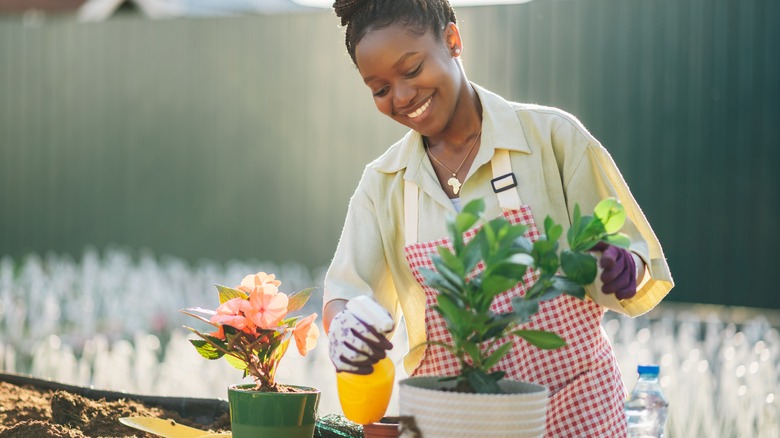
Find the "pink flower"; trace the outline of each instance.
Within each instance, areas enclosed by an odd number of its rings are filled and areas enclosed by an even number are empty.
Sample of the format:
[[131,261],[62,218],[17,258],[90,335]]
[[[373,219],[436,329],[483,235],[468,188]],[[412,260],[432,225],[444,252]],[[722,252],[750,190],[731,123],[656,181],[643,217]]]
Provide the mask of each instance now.
[[216,314],[210,318],[212,323],[218,323],[228,325],[237,329],[238,330],[243,330],[253,323],[249,322],[245,316],[246,310],[251,310],[251,306],[247,300],[240,298],[233,298],[219,306],[216,310]]
[[318,314],[314,313],[298,321],[293,331],[293,333],[299,353],[303,356],[307,354],[309,350],[313,349],[316,345],[317,340],[319,336],[319,329],[313,322],[316,318]]
[[275,286],[266,284],[252,292],[249,296],[249,303],[251,308],[245,313],[252,323],[262,329],[272,329],[278,326],[283,318],[287,315],[288,298],[285,294],[277,292]]

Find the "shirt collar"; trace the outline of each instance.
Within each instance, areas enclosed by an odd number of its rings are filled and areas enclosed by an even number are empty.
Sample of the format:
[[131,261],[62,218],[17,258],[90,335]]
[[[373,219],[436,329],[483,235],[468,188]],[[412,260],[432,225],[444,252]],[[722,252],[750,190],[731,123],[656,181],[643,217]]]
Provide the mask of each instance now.
[[[477,93],[483,108],[482,135],[480,147],[467,177],[492,158],[495,149],[506,149],[530,154],[531,150],[513,104],[476,84],[471,83]],[[418,132],[411,130],[403,138],[372,164],[373,169],[386,173],[395,173],[406,168],[405,179],[413,181],[419,185],[424,182],[420,175],[426,156],[423,145],[422,137]]]

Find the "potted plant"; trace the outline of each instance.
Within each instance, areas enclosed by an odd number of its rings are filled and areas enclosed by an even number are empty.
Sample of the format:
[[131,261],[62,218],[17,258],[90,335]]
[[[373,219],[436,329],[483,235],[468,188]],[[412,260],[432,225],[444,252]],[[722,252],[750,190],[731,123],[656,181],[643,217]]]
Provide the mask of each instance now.
[[278,365],[293,338],[301,355],[306,355],[316,344],[320,332],[315,324],[316,312],[303,318],[288,315],[302,308],[311,295],[313,287],[288,295],[279,291],[280,281],[272,274],[260,272],[246,277],[234,288],[217,285],[220,305],[214,310],[199,308],[189,308],[181,311],[217,328],[213,333],[205,333],[186,327],[200,338],[190,340],[200,355],[209,360],[224,358],[234,367],[243,371],[243,377],[252,376],[254,383],[233,385],[228,388],[232,436],[237,438],[246,437],[268,436],[296,438],[313,436],[320,392],[313,388],[280,384],[274,380]]
[[[513,436],[543,436],[548,392],[545,386],[505,379],[506,372],[494,368],[513,347],[510,337],[519,337],[539,348],[555,349],[566,345],[566,341],[555,333],[523,328],[537,312],[541,302],[566,294],[582,299],[585,295],[584,286],[593,283],[597,273],[597,260],[588,250],[601,241],[627,249],[630,240],[619,232],[625,220],[623,206],[613,199],[605,199],[595,207],[593,216],[581,216],[578,205],[574,208],[572,224],[566,236],[569,248],[560,251],[558,240],[563,235],[563,228],[548,217],[544,222],[545,234],[533,242],[524,236],[528,227],[521,224],[513,225],[503,217],[485,221],[482,216],[485,203],[481,200],[470,201],[456,217],[448,221],[453,248],[442,246],[431,257],[436,270],[422,269],[426,284],[438,292],[435,310],[441,316],[452,339],[452,343],[428,342],[447,349],[457,360],[460,370],[456,376],[413,377],[400,381],[400,414],[426,437],[473,436],[486,435],[497,418]],[[536,282],[527,286],[525,295],[511,299],[512,309],[500,314],[490,309],[496,296],[520,283],[529,268],[537,273]],[[485,222],[471,240],[466,242],[462,234],[481,221]],[[466,425],[467,417],[473,417],[474,425]],[[452,418],[454,411],[459,413],[456,421]],[[466,408],[453,408],[463,402]]]

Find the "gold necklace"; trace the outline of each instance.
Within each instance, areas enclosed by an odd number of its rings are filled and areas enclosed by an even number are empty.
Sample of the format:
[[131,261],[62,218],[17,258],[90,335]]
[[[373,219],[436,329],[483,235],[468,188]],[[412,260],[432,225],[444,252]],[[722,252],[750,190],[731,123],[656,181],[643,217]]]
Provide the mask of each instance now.
[[448,179],[447,183],[452,189],[454,194],[457,195],[459,192],[462,185],[461,181],[457,177],[457,173],[458,173],[473,150],[477,142],[481,135],[481,129],[480,131],[472,143],[469,150],[456,170],[454,171],[450,169],[435,157],[428,146],[427,139],[424,139],[426,150],[429,156],[437,163],[450,173],[453,175]]

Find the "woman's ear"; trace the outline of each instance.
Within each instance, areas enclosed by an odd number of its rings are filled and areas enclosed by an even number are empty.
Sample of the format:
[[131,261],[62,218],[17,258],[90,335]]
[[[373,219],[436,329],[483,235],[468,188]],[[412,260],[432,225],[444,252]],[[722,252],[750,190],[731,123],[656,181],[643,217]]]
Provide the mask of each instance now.
[[452,56],[457,57],[461,54],[463,49],[462,44],[462,40],[457,25],[451,22],[447,24],[444,30],[444,41],[449,51]]

